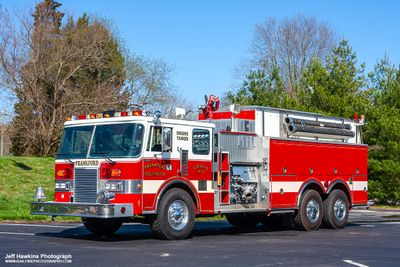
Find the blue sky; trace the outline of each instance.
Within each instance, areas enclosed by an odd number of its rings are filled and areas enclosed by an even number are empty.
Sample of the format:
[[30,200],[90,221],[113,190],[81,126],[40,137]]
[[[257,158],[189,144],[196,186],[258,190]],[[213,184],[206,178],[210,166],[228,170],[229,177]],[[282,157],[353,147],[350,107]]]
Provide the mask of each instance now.
[[[299,14],[314,16],[320,20],[329,22],[340,37],[347,38],[356,52],[360,62],[365,62],[368,70],[372,70],[375,63],[386,54],[396,66],[400,63],[400,1],[303,1],[299,0],[263,1],[251,0],[211,1],[207,0],[199,1],[122,1],[58,0],[63,4],[62,9],[75,16],[79,16],[84,12],[109,18],[118,30],[120,35],[131,52],[149,57],[163,58],[175,67],[172,77],[172,81],[189,101],[195,104],[202,104],[204,94],[214,94],[222,96],[224,92],[231,90],[233,85],[238,84],[233,75],[234,69],[248,54],[248,49],[252,39],[254,26],[269,17],[283,18]],[[0,0],[2,6],[10,9],[23,10],[34,7],[36,1],[28,0]]]

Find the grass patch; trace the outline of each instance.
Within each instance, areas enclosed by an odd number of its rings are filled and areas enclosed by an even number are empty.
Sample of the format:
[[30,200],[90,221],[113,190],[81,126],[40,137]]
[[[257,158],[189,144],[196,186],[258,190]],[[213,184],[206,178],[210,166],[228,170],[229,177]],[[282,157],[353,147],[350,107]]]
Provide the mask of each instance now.
[[[54,198],[54,158],[22,157],[0,157],[0,221],[41,221],[45,220],[49,221],[52,219],[48,216],[37,216],[30,215],[30,204],[36,191],[37,186],[41,184],[44,189],[46,196],[46,201],[52,201]],[[70,219],[66,218],[57,218],[57,221],[78,221],[74,218]]]
[[196,218],[196,221],[215,221],[226,220],[225,217],[226,216],[219,215],[215,215],[217,216],[204,217],[200,217]]
[[400,219],[400,215],[391,215],[387,216],[383,216],[384,218],[395,219]]
[[372,206],[369,208],[374,209],[389,210],[399,210],[400,212],[400,206],[396,205],[389,205],[377,204]]

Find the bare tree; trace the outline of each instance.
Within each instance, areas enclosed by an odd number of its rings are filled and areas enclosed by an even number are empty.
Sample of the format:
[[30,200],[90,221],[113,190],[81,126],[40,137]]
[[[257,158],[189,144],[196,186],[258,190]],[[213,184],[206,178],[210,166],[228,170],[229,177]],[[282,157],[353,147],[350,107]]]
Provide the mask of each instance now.
[[171,83],[171,75],[173,71],[173,67],[162,59],[149,59],[142,56],[128,56],[126,59],[126,73],[127,77],[126,84],[127,91],[131,94],[131,105],[135,105],[141,107],[150,111],[154,111],[158,110],[170,117],[174,117],[175,107],[181,107],[187,110],[195,110],[194,106],[178,93],[177,88]]
[[126,86],[132,97],[132,102],[131,104],[140,106],[146,108],[155,109],[159,108],[170,101],[171,96],[175,95],[175,90],[170,81],[170,75],[173,69],[168,63],[161,59],[148,59],[142,56],[132,56],[126,58],[127,80]]
[[245,68],[247,73],[249,69],[265,69],[268,73],[272,73],[275,69],[279,69],[281,76],[285,80],[285,85],[289,93],[292,92],[294,84],[300,77],[302,73],[311,60],[316,59],[322,59],[330,53],[335,43],[335,33],[328,23],[324,22],[320,22],[314,17],[307,17],[302,15],[298,15],[294,17],[278,20],[275,18],[268,18],[262,23],[255,26],[254,37],[250,50],[252,57]]
[[4,10],[0,10],[0,63],[0,87],[15,95],[17,99],[15,109],[16,115],[13,122],[12,140],[15,153],[31,155],[53,155],[60,138],[63,122],[67,115],[86,112],[93,112],[115,108],[126,107],[129,100],[129,95],[121,89],[125,79],[124,60],[122,56],[118,51],[118,45],[113,39],[105,25],[98,21],[89,22],[87,17],[80,18],[76,23],[70,18],[65,26],[61,28],[61,20],[64,15],[56,10],[59,6],[57,2],[50,0],[46,0],[36,5],[36,10],[33,14],[34,20],[29,16],[21,16],[17,18]]
[[67,18],[66,23],[62,23],[64,14],[59,11],[60,4],[54,0],[43,0],[37,4],[32,16],[26,15],[16,16],[0,8],[0,91],[0,97],[11,96],[16,102],[11,130],[13,152],[17,154],[30,155],[53,155],[57,148],[65,118],[71,114],[94,113],[112,109],[119,110],[127,108],[129,104],[137,105],[150,110],[160,110],[169,115],[175,106],[190,105],[179,95],[170,78],[172,67],[161,59],[149,59],[142,56],[130,56],[125,47],[121,47],[121,42],[106,20],[100,18],[90,19],[85,15],[76,21],[71,17]]

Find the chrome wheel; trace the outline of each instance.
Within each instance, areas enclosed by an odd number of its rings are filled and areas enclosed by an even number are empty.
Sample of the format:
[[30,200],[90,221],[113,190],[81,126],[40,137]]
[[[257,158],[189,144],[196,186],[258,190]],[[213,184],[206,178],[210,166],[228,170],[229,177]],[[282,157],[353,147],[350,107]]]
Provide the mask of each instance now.
[[168,212],[168,221],[170,226],[175,230],[181,230],[187,225],[189,218],[189,211],[187,206],[186,203],[181,200],[175,200],[169,205]]
[[317,201],[313,199],[312,199],[307,203],[306,208],[306,212],[307,218],[311,223],[315,223],[318,221],[320,214],[320,209],[319,205]]
[[342,199],[337,199],[334,205],[334,214],[335,218],[339,221],[341,221],[345,218],[346,214],[346,205]]

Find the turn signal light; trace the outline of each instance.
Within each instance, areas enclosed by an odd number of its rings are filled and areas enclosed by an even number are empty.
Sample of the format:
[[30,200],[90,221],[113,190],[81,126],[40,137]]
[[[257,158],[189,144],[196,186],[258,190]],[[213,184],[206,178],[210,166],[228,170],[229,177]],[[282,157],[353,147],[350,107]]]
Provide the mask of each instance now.
[[61,169],[63,170],[58,170],[56,173],[57,177],[62,178],[69,178],[69,169]]
[[121,174],[121,170],[117,169],[111,169],[111,177],[119,177]]
[[104,178],[117,177],[121,176],[121,170],[117,169],[103,168],[101,171],[101,178]]
[[60,170],[58,171],[57,172],[57,176],[60,177],[65,177],[66,176],[66,172],[68,171],[64,170]]

